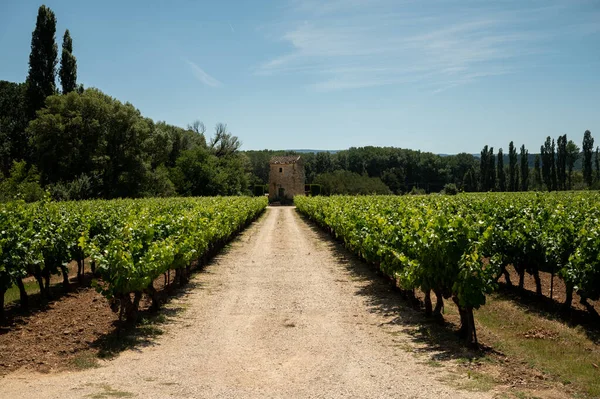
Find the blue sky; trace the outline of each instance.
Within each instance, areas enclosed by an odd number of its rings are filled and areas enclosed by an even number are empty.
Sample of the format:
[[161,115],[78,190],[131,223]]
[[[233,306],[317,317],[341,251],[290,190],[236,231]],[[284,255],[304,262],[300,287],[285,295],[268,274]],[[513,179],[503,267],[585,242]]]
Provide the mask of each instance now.
[[[57,36],[59,47],[65,29],[72,31],[79,81],[138,107],[145,116],[182,126],[200,118],[210,130],[218,122],[228,123],[230,131],[241,138],[244,149],[278,149],[299,148],[338,149],[367,145],[394,146],[442,153],[477,152],[486,144],[507,150],[510,139],[536,153],[545,138],[566,133],[580,146],[584,130],[590,129],[600,145],[600,0],[495,1],[407,0],[155,1],[106,0],[102,1],[48,0],[58,19]],[[40,3],[27,0],[0,0],[0,80],[25,81],[31,35]]]

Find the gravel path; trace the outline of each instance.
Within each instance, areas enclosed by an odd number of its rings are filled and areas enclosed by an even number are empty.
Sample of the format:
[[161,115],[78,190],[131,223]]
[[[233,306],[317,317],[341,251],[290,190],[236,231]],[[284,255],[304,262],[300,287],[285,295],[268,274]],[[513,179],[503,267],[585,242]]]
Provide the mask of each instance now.
[[292,207],[272,207],[221,255],[193,279],[194,289],[169,305],[186,308],[173,322],[164,326],[165,334],[157,338],[157,345],[128,351],[97,369],[46,375],[16,372],[0,380],[0,398],[108,398],[113,397],[174,398],[233,397],[237,398],[290,397],[330,398],[346,397],[367,398],[486,398],[489,394],[458,391],[438,380],[449,375],[445,369],[426,365],[422,356],[416,356],[406,349],[415,345],[399,324],[389,323],[397,316],[380,304],[376,306],[368,290],[389,290],[385,283],[369,281],[352,271],[339,248],[299,217]]

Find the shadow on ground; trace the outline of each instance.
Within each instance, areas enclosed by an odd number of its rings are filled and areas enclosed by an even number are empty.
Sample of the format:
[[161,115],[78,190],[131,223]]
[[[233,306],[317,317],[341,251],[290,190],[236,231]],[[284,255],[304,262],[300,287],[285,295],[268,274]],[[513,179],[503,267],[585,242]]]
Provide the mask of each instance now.
[[501,282],[497,292],[499,297],[508,300],[523,309],[524,312],[534,314],[546,319],[560,321],[572,327],[581,327],[589,339],[596,344],[600,344],[600,318],[590,312],[575,308],[565,309],[562,303],[547,296],[541,296],[532,291],[520,289],[516,286],[506,284]]
[[[319,239],[334,255],[337,263],[348,271],[353,279],[362,282],[355,294],[365,298],[371,312],[393,318],[383,325],[401,326],[401,331],[409,335],[414,343],[419,343],[417,351],[427,354],[433,361],[456,359],[463,359],[475,360],[481,358],[487,353],[496,351],[488,347],[482,347],[480,351],[469,349],[459,340],[457,333],[457,326],[441,319],[427,318],[419,305],[413,304],[397,287],[391,279],[380,271],[373,265],[367,263],[347,250],[343,243],[333,238],[312,221],[299,213],[302,219]],[[447,305],[455,306],[447,301]]]
[[[241,239],[240,231],[221,246],[215,248],[201,261],[193,261],[188,283],[181,285],[171,285],[174,278],[174,273],[170,276],[169,286],[165,288],[164,282],[161,288],[157,288],[162,305],[157,311],[150,310],[149,306],[145,306],[138,314],[138,322],[134,325],[124,323],[117,320],[113,324],[114,330],[101,336],[90,346],[97,349],[99,358],[112,358],[126,350],[140,351],[144,348],[156,345],[156,337],[163,334],[162,325],[172,322],[186,309],[185,305],[177,300],[185,297],[194,290],[203,289],[203,285],[193,278],[200,274],[211,273],[210,267],[216,263],[230,252],[233,244]],[[257,219],[249,224],[257,223],[265,216],[264,211]]]
[[28,293],[28,304],[27,308],[23,308],[18,300],[9,305],[5,309],[5,317],[4,321],[0,322],[0,335],[7,333],[17,326],[27,324],[28,318],[38,313],[46,311],[50,308],[53,303],[57,302],[66,297],[75,296],[82,290],[88,289],[91,285],[92,280],[96,277],[90,272],[84,274],[81,281],[76,277],[69,277],[69,286],[66,291],[61,281],[60,283],[53,282],[49,287],[50,294],[49,298],[43,298],[39,291]]

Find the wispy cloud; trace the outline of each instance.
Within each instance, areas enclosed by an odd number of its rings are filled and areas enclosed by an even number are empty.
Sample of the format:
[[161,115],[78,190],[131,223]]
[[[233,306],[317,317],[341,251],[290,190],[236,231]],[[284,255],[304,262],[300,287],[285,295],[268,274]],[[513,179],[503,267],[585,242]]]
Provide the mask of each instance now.
[[231,23],[229,22],[228,24],[230,28],[232,33],[235,33],[235,30]]
[[222,83],[215,78],[210,75],[197,65],[197,64],[186,58],[183,59],[188,64],[191,69],[193,74],[199,81],[208,86],[213,87],[217,87],[222,86]]
[[533,56],[553,52],[552,41],[564,34],[585,34],[594,31],[594,15],[582,15],[578,22],[579,28],[564,21],[560,16],[572,11],[568,0],[557,0],[539,5],[512,0],[497,3],[442,0],[427,5],[413,0],[403,0],[400,8],[398,0],[290,0],[288,25],[278,33],[279,40],[289,46],[289,50],[264,62],[255,72],[260,75],[289,74],[305,74],[314,81],[308,85],[313,89],[325,91],[396,84],[418,84],[435,93],[490,77],[512,73],[517,70]]

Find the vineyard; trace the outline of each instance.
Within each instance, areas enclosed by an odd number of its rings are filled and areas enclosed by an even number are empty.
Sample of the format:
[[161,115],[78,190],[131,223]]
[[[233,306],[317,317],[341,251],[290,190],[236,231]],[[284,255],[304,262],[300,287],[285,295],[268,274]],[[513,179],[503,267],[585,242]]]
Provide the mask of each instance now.
[[[461,321],[460,333],[469,344],[477,344],[473,311],[486,303],[486,296],[495,290],[501,277],[511,284],[507,266],[512,265],[519,275],[518,285],[522,288],[525,272],[535,277],[537,294],[542,294],[539,272],[546,271],[563,280],[567,291],[564,306],[568,309],[572,304],[574,291],[579,295],[582,304],[593,314],[598,315],[588,301],[600,299],[600,201],[596,193],[558,194],[522,193],[500,194],[489,193],[480,195],[440,196],[317,197],[296,199],[298,210],[325,228],[334,236],[344,241],[346,247],[390,276],[407,295],[414,299],[416,288],[423,291],[426,314],[441,315],[445,299],[452,299],[458,308]],[[432,291],[437,300],[434,308],[431,297]]]
[[267,204],[266,198],[232,197],[184,198],[65,202],[58,203],[44,202],[29,204],[14,202],[0,205],[0,313],[3,318],[5,292],[15,284],[19,289],[21,307],[28,307],[28,295],[23,280],[31,276],[38,282],[41,298],[46,299],[50,293],[50,277],[62,273],[64,289],[69,289],[68,262],[77,261],[79,278],[83,278],[85,259],[91,259],[91,271],[95,277],[93,284],[110,302],[114,311],[118,311],[120,317],[132,321],[136,318],[143,293],[152,299],[152,308],[159,308],[160,302],[152,282],[159,277],[173,272],[176,282],[183,283],[188,279],[192,262],[206,258],[263,211]]

